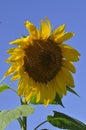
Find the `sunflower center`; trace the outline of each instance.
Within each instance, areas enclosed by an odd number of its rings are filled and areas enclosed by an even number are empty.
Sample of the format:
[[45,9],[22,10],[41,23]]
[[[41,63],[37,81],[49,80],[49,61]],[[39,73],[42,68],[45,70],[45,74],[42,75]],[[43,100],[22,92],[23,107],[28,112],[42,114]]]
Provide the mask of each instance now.
[[30,77],[37,82],[46,83],[52,80],[57,75],[61,68],[62,63],[62,59],[61,50],[57,43],[54,42],[50,40],[32,40],[34,41],[30,44],[28,46],[25,50],[24,65],[25,71],[28,73],[29,77]]
[[47,53],[43,53],[40,58],[43,65],[45,66],[49,66],[49,65],[52,61],[51,54],[50,56],[49,52],[45,52]]

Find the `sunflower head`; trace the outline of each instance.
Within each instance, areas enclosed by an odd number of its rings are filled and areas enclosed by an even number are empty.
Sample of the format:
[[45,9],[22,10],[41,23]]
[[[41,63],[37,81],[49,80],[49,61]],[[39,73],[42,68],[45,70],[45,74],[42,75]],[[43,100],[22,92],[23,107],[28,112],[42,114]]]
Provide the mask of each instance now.
[[79,52],[70,46],[63,43],[65,41],[71,38],[74,34],[73,32],[65,32],[65,26],[64,24],[59,27],[51,33],[52,28],[50,22],[47,17],[45,20],[41,20],[41,25],[40,29],[37,29],[29,20],[24,23],[29,33],[29,36],[23,37],[14,41],[13,41],[9,44],[16,44],[18,48],[12,48],[8,50],[8,53],[12,55],[5,61],[12,64],[11,65],[7,72],[6,71],[5,76],[11,75],[12,73],[12,77],[11,80],[19,80],[18,87],[18,95],[22,95],[25,97],[26,101],[31,101],[34,96],[36,100],[36,103],[43,103],[46,105],[53,102],[56,97],[57,94],[60,100],[64,96],[62,95],[66,95],[67,90],[67,86],[70,88],[74,87],[74,80],[71,74],[76,72],[75,66],[74,68],[73,62],[77,62],[79,60],[79,56],[80,56]]

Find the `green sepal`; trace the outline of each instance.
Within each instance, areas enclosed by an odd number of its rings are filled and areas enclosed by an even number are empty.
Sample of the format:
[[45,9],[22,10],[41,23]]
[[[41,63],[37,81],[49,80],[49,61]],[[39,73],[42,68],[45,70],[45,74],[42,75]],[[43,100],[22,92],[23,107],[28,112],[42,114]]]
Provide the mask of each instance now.
[[79,96],[73,89],[68,86],[65,87],[67,87],[67,91],[68,91],[74,94],[79,97]]
[[38,104],[36,101],[36,96],[33,96],[30,101],[31,104]]
[[54,126],[62,129],[71,130],[86,130],[86,125],[80,121],[67,115],[66,114],[55,111],[54,110],[54,114],[52,117],[51,115],[47,116],[47,118],[48,122]]
[[24,38],[28,37],[26,35],[22,35],[23,39]]
[[55,98],[51,104],[58,104],[62,106],[63,108],[64,106],[61,99],[57,93],[56,92],[56,97]]
[[[62,102],[61,99],[57,93],[56,92],[56,96],[55,99],[52,101],[53,102],[48,104],[54,104],[57,105],[55,104],[59,105],[58,104],[62,106],[63,107],[64,107]],[[44,103],[38,103],[40,102],[37,103],[36,101],[37,97],[35,96],[33,96],[30,101],[31,104],[36,104],[34,105],[42,104]]]

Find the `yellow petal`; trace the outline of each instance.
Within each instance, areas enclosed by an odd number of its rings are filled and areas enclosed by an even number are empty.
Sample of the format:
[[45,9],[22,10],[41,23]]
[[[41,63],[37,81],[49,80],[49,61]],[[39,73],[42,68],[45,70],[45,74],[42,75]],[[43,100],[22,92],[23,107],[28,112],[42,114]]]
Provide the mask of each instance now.
[[70,46],[64,44],[60,44],[61,50],[62,52],[62,56],[68,60],[71,61],[75,62],[73,61],[78,61],[79,59],[80,53],[76,50]]
[[40,85],[41,89],[40,87],[40,96],[41,94],[40,100],[42,103],[45,101],[43,100],[48,98],[48,91],[46,85],[42,85],[41,83],[41,87]]
[[23,48],[27,46],[25,45],[28,45],[30,41],[31,37],[30,36],[26,36],[28,37],[18,39],[11,42],[10,43],[10,44],[14,44],[18,45],[18,46]]
[[48,18],[46,17],[45,16],[45,20],[47,24],[50,31],[51,31],[51,24]]
[[76,70],[72,62],[65,60],[63,60],[62,63],[62,65],[70,71],[74,73],[76,72]]
[[[52,88],[51,90],[51,87],[49,86],[44,85],[46,84],[38,83],[40,84],[37,88],[37,102],[42,103],[44,103],[45,107],[46,106],[51,102],[54,100],[55,96],[54,97],[55,93],[54,95],[52,90],[54,89]],[[52,91],[52,94],[51,92]]]
[[45,88],[45,86],[44,86],[40,83],[38,83],[40,84],[36,86],[37,90],[37,98],[36,102],[39,103],[37,102],[43,103],[44,95],[45,91],[46,90],[42,88],[44,87]]
[[12,65],[11,66],[5,74],[5,76],[7,76],[15,72],[16,68],[18,70],[17,66],[18,68],[18,66],[15,65],[15,63]]
[[29,93],[26,95],[26,93],[24,94],[25,96],[25,98],[27,102],[30,101],[33,95],[33,91],[32,90],[27,92]]
[[67,83],[65,84],[72,87],[74,87],[74,80],[71,73],[66,69],[67,68],[62,67],[60,73],[62,73],[63,76],[61,77],[65,79],[63,80]]
[[[53,96],[55,100],[56,93],[56,91],[61,99],[63,94],[62,88],[59,87],[58,82],[56,77],[55,79],[49,82],[50,86],[52,86],[52,89],[54,90],[51,90],[55,92],[55,95]],[[57,76],[58,76],[58,75],[57,74]],[[52,94],[52,93],[51,92],[51,94]]]
[[53,31],[53,35],[57,35],[62,33],[63,35],[64,31],[64,30],[66,26],[65,24],[64,24],[60,26],[55,30]]
[[57,90],[59,88],[60,89],[60,93],[67,95],[66,94],[66,85],[63,79],[61,78],[63,77],[60,77],[59,73],[56,78],[56,80],[58,85],[57,88],[58,86]]
[[48,105],[50,101],[50,99],[44,99],[44,105],[47,106],[48,106]]
[[23,87],[24,83],[23,85],[21,80],[19,80],[18,87],[18,94],[19,96],[23,94],[24,88]]
[[53,31],[50,37],[50,39],[54,39],[55,41],[55,38],[59,38],[60,37],[64,34],[64,30],[66,25],[64,24],[60,26],[55,30]]
[[20,74],[15,73],[12,77],[11,80],[11,81],[18,80],[20,78]]
[[[23,57],[24,57],[24,50],[18,48],[13,48],[7,51],[9,54],[13,54],[10,57],[8,57],[8,59],[6,60],[6,62],[17,62],[17,63],[20,63],[21,66],[21,63],[23,63]],[[21,63],[20,63],[21,60]]]
[[72,32],[67,32],[65,33],[59,37],[58,38],[58,34],[55,40],[59,43],[61,43],[69,39],[74,36],[74,33]]
[[48,94],[48,99],[50,99],[50,103],[52,103],[52,102],[55,98],[56,93],[56,89],[53,83],[53,86],[48,86],[48,92],[49,96]]
[[40,102],[40,96],[41,98],[40,90],[40,86],[38,84],[37,89],[37,100],[36,101],[37,103]]
[[19,45],[23,43],[23,39],[25,38],[22,38],[15,40],[9,43],[11,44],[15,44]]
[[48,87],[48,91],[50,99],[50,103],[53,103],[51,102],[55,99],[57,87],[57,84],[55,79],[54,79],[50,81],[49,80],[47,87]]
[[8,50],[7,51],[8,54],[12,54],[16,48],[12,48]]
[[23,50],[19,48],[12,48],[8,50],[7,53],[10,54],[14,54],[17,55],[15,54],[19,55],[24,54],[24,50]]
[[13,62],[20,59],[21,58],[23,57],[20,55],[13,55],[9,57],[6,61],[7,62]]
[[18,95],[21,95],[25,93],[26,91],[27,93],[29,88],[28,85],[28,77],[26,73],[22,73],[18,84]]
[[35,37],[33,38],[38,38],[39,36],[38,29],[33,25],[35,24],[30,23],[32,22],[27,21],[24,23],[27,29],[31,36]]
[[41,21],[41,27],[40,34],[42,38],[48,38],[51,32],[51,26],[49,21],[46,17],[46,21],[42,20]]

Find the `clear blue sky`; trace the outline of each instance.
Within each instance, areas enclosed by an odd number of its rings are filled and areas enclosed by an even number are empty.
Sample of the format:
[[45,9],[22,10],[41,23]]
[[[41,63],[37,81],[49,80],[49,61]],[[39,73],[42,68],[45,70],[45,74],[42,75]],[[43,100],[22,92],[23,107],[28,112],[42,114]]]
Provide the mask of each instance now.
[[[44,120],[46,120],[46,116],[49,114],[53,114],[52,111],[55,110],[59,111],[74,117],[86,123],[86,83],[85,85],[86,77],[86,48],[86,0],[0,0],[0,79],[1,79],[3,75],[8,68],[8,65],[3,61],[8,58],[8,54],[6,54],[6,50],[14,46],[12,46],[8,44],[9,42],[18,38],[21,37],[22,34],[27,35],[28,35],[28,33],[24,25],[24,21],[29,20],[35,24],[38,28],[40,19],[44,19],[44,16],[47,16],[50,20],[52,24],[54,29],[58,26],[65,23],[67,25],[66,30],[69,31],[73,31],[75,32],[75,36],[70,40],[65,43],[67,43],[77,49],[81,54],[80,61],[76,63],[75,64],[77,71],[74,75],[75,80],[75,84],[76,86],[74,90],[80,95],[80,98],[70,93],[68,93],[68,95],[63,98],[63,103],[65,107],[65,108],[60,107],[62,106],[56,105],[50,105],[46,108],[42,105],[34,106],[35,108],[35,113],[29,117],[28,122],[28,130],[33,130],[35,126]],[[17,107],[20,103],[19,102],[19,98],[16,96],[17,95],[9,90],[3,93],[0,93],[0,108],[1,110],[10,109]],[[15,121],[14,121],[5,129],[8,130],[20,130],[19,124]],[[17,82],[15,83],[11,83],[9,79],[11,78],[4,79],[4,83],[6,83],[10,85],[14,88],[16,89],[17,87]],[[51,130],[57,130],[57,128],[53,128],[52,126],[47,123],[46,124],[42,126],[39,130],[42,128],[47,128]]]

